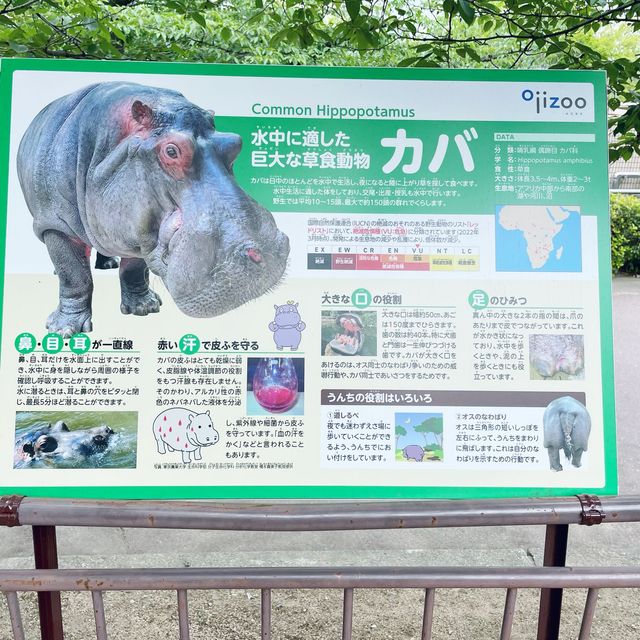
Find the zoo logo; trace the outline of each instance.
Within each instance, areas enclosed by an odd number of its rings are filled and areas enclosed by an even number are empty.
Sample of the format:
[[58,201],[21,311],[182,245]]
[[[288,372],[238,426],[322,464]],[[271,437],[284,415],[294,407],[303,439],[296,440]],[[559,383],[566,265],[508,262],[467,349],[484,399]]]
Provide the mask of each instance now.
[[573,108],[581,110],[587,106],[587,100],[583,97],[578,97],[574,98],[567,96],[548,96],[546,91],[534,91],[530,89],[524,89],[521,94],[521,98],[526,102],[535,102],[536,108],[536,113],[540,114],[541,110],[552,109],[563,109],[568,110]]

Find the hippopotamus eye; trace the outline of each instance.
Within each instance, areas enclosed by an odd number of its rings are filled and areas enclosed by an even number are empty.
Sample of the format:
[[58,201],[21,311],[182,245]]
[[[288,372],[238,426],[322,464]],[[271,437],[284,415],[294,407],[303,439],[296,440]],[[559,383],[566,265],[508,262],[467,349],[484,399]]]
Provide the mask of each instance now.
[[193,145],[193,141],[186,136],[178,132],[174,132],[157,141],[156,151],[160,164],[165,172],[175,179],[180,180],[184,179],[192,165],[194,150]]
[[166,148],[165,146],[165,151],[166,155],[173,159],[177,159],[178,158],[180,154],[180,150],[178,146],[173,144],[167,144]]

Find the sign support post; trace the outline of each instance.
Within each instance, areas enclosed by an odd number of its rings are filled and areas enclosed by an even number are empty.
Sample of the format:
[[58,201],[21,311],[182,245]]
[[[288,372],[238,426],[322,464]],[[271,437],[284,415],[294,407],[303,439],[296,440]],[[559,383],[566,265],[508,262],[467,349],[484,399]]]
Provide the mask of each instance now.
[[[541,589],[538,623],[538,631],[537,640],[558,640],[562,607],[563,589]],[[545,567],[565,567],[566,559],[569,527],[566,523],[558,525],[546,525],[545,547],[543,563]]]
[[[42,640],[64,640],[64,636],[62,619],[61,600],[59,592],[38,592],[38,606],[40,621],[41,636]],[[35,565],[35,569],[58,569],[56,526],[33,526],[32,530]]]

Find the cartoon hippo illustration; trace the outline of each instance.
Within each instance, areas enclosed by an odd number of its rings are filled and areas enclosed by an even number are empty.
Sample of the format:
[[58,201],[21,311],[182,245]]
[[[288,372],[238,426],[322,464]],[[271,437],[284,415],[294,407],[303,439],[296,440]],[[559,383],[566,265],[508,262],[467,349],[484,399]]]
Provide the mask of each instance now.
[[109,427],[105,425],[86,429],[75,429],[71,431],[65,422],[59,421],[52,425],[38,428],[23,435],[17,443],[17,454],[21,459],[26,461],[50,457],[63,457],[67,458],[81,456],[88,457],[103,452],[108,448],[111,438],[115,432]]
[[288,347],[293,351],[297,349],[301,340],[301,332],[306,328],[306,324],[302,321],[298,309],[298,303],[293,304],[293,301],[289,301],[283,306],[274,305],[275,311],[275,315],[274,319],[269,325],[269,329],[274,333],[273,338],[278,350]]
[[219,435],[213,425],[209,411],[199,414],[184,408],[175,407],[165,410],[156,417],[153,424],[153,431],[157,444],[158,452],[162,454],[166,453],[166,448],[170,451],[181,451],[183,463],[189,463],[193,460],[202,460],[201,447],[211,446],[217,443],[219,439]]
[[161,299],[149,286],[149,270],[161,278],[180,311],[192,317],[213,317],[227,312],[271,290],[283,277],[289,252],[289,239],[277,228],[272,214],[245,193],[235,180],[232,167],[243,142],[238,134],[217,132],[212,113],[191,103],[177,91],[124,82],[107,82],[90,85],[50,103],[34,118],[21,141],[17,156],[18,175],[37,237],[45,243],[59,280],[59,304],[46,321],[47,329],[64,337],[92,330],[92,278],[89,260],[92,247],[104,257],[120,256],[121,313],[142,316],[160,311]]
[[425,456],[425,452],[423,448],[419,445],[415,444],[407,445],[403,450],[403,455],[406,460],[414,460],[417,462],[422,462]]

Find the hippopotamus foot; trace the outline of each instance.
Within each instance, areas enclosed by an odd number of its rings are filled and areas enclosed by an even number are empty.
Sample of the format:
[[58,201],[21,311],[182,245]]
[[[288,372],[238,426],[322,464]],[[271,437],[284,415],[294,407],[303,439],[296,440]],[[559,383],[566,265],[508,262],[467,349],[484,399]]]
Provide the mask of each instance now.
[[91,311],[90,309],[80,312],[65,312],[59,307],[49,315],[46,324],[47,330],[53,333],[58,333],[61,337],[66,338],[78,333],[92,331]]
[[121,312],[124,314],[131,314],[139,316],[145,316],[151,313],[155,313],[159,312],[162,302],[159,295],[149,288],[146,293],[141,295],[137,293],[121,291]]
[[159,312],[162,302],[158,294],[149,288],[149,270],[144,260],[137,258],[122,258],[120,265],[121,303],[121,313],[142,316]]

